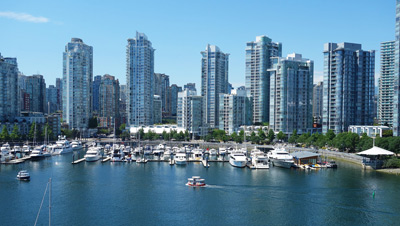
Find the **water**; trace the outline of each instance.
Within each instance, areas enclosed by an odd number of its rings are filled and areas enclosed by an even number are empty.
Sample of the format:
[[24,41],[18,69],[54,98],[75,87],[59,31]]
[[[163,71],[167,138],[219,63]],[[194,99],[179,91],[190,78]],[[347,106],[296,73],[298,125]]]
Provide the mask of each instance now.
[[[71,165],[72,153],[35,162],[29,161],[19,165],[0,165],[0,225],[33,225],[49,178],[52,177],[52,225],[59,225],[278,225],[365,225],[396,225],[400,219],[400,194],[397,190],[400,186],[400,177],[361,170],[361,167],[339,162],[338,170],[326,169],[312,171],[294,170],[272,167],[268,170],[256,170],[233,168],[227,163],[210,163],[210,169],[205,169],[200,163],[190,163],[185,166],[171,166],[167,163],[150,162],[146,164],[100,162]],[[203,188],[186,187],[187,177],[198,175],[206,179],[207,187]],[[48,225],[48,197],[46,195],[37,225]],[[23,182],[16,180],[16,174],[21,169],[27,169],[31,176],[31,182]]]

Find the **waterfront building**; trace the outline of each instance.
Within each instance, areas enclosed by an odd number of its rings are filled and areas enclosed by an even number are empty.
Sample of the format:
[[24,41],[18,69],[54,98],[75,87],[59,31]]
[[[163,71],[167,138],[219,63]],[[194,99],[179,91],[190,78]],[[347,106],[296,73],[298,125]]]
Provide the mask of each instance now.
[[127,99],[126,95],[127,93],[127,86],[125,85],[120,85],[120,99],[119,104],[120,104],[119,108],[120,112],[120,120],[121,124],[125,124],[127,119],[126,109],[127,103],[126,105]]
[[25,93],[26,82],[25,84],[26,78],[28,76],[26,76],[20,72],[18,72],[18,97],[19,107],[20,111],[25,111],[25,109],[29,109],[29,95]]
[[44,112],[49,114],[56,112],[59,108],[58,97],[59,99],[59,90],[54,85],[50,85],[47,89],[46,87],[46,102],[47,110]]
[[393,105],[393,135],[395,136],[399,136],[400,134],[400,79],[400,1],[396,0],[396,8],[395,29],[395,47],[394,68],[394,77],[393,82],[394,86]]
[[244,87],[242,87],[235,90],[232,90],[231,94],[220,94],[219,97],[219,129],[224,130],[227,134],[231,134],[239,131],[239,127],[243,125],[251,125],[246,121],[248,112],[247,109],[250,102],[247,97],[246,91]]
[[374,84],[375,51],[363,51],[361,44],[347,43],[328,43],[324,45],[324,59],[323,102],[323,121],[322,130],[325,134],[328,130],[332,130],[336,133],[347,131],[350,125],[373,125],[373,106]]
[[252,96],[253,100],[253,123],[258,124],[269,121],[270,103],[269,105],[270,97],[270,76],[268,70],[272,65],[272,57],[282,57],[282,43],[273,42],[269,37],[262,35],[264,36],[257,36],[256,41],[248,42],[246,45],[246,70],[245,68],[246,86],[248,96]]
[[150,125],[154,123],[153,116],[154,78],[154,51],[152,44],[144,33],[136,32],[136,38],[128,39],[127,52],[127,71],[126,75],[127,87],[127,111],[128,119],[127,123],[130,125]]
[[182,92],[182,87],[178,86],[175,84],[174,84],[169,87],[168,98],[169,98],[167,102],[169,103],[170,113],[171,111],[171,116],[177,117],[177,105],[178,93],[181,92]]
[[379,124],[382,125],[386,124],[391,125],[393,124],[393,107],[394,83],[395,59],[395,41],[391,41],[387,42],[381,42],[381,67],[380,76],[378,84],[379,88],[378,95],[378,116]]
[[116,123],[116,127],[120,126],[119,125],[120,114],[119,103],[120,88],[118,79],[114,79],[116,77],[106,74],[100,78],[101,80],[99,88],[99,121],[104,123],[100,123],[99,127],[103,127],[114,128],[114,122]]
[[170,110],[168,102],[168,93],[170,84],[169,81],[169,76],[165,74],[159,73],[155,73],[154,76],[154,90],[155,88],[154,95],[160,96],[162,103],[162,111],[163,115],[170,115]]
[[47,111],[46,94],[46,84],[44,79],[42,75],[34,75],[30,76],[26,76],[25,81],[25,92],[29,97],[29,105],[28,109],[24,109],[25,111],[38,112],[46,113]]
[[316,84],[314,84],[313,91],[313,100],[312,104],[313,108],[313,115],[314,123],[316,123],[320,125],[322,124],[322,118],[323,100],[323,82],[319,82]]
[[7,58],[9,57],[3,58],[0,53],[0,121],[12,121],[15,117],[19,116],[20,110],[19,103],[18,105],[19,100],[18,79],[18,66],[16,58]]
[[303,58],[301,54],[292,53],[285,58],[279,57],[272,58],[273,62],[272,68],[268,70],[271,76],[270,81],[270,129],[277,133],[281,131],[286,134],[290,134],[296,129],[299,135],[307,132],[307,128],[311,128],[313,123],[312,112],[313,90],[313,78],[314,64],[311,60]]
[[205,51],[201,51],[202,59],[202,78],[201,94],[204,98],[204,113],[205,121],[210,128],[219,128],[219,94],[223,93],[224,94],[228,93],[228,71],[229,55],[222,52],[217,46],[208,44]]
[[184,85],[184,89],[183,87],[184,90],[189,89],[189,90],[197,92],[196,88],[195,83],[186,83],[188,84]]
[[183,129],[189,131],[189,133],[195,136],[199,136],[208,131],[203,128],[203,122],[204,118],[203,115],[204,111],[203,110],[203,96],[197,96],[197,92],[190,89],[186,89],[178,93],[177,117],[177,121],[178,127]]
[[154,95],[153,101],[154,100],[153,106],[154,110],[153,115],[154,113],[154,124],[161,124],[162,122],[162,99],[160,95]]
[[92,104],[93,102],[92,107],[93,113],[97,113],[98,115],[100,108],[100,103],[99,105],[100,97],[100,91],[99,91],[102,78],[102,76],[100,75],[98,75],[94,77],[93,83],[92,85],[93,87]]
[[63,100],[63,121],[67,123],[70,129],[75,129],[79,130],[88,128],[89,120],[92,115],[92,90],[93,68],[93,47],[85,44],[82,39],[76,38],[72,38],[70,42],[66,46],[63,55]]
[[348,132],[356,133],[360,136],[361,136],[365,133],[370,137],[377,137],[378,135],[381,137],[383,137],[383,132],[386,131],[390,130],[391,128],[387,126],[370,126],[354,125],[350,125],[348,129]]

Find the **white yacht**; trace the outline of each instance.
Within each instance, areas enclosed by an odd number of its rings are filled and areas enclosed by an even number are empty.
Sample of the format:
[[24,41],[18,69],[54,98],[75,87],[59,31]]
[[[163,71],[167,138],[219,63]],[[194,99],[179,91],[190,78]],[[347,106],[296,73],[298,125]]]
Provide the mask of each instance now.
[[1,151],[1,160],[2,162],[12,160],[13,156],[10,152],[10,147],[8,143],[5,144],[4,143],[0,149]]
[[17,157],[21,158],[22,156],[22,150],[20,146],[16,145],[15,145],[12,150],[11,153],[16,157]]
[[262,152],[260,151],[261,152],[256,152],[252,153],[251,157],[252,161],[252,165],[253,165],[255,169],[269,169],[269,165],[267,156]]
[[224,147],[219,147],[219,151],[218,149],[219,155],[226,155],[227,153],[227,149]]
[[72,152],[73,150],[69,141],[65,139],[65,136],[64,139],[61,139],[56,142],[56,147],[54,147],[54,154],[63,154]]
[[90,162],[98,161],[101,157],[101,152],[99,147],[90,147],[84,156],[85,160],[85,161]]
[[202,160],[203,153],[202,149],[194,149],[192,155],[192,160]]
[[211,156],[216,156],[217,154],[217,150],[215,149],[210,149],[210,151],[209,151]]
[[294,166],[294,163],[293,156],[290,155],[286,150],[282,148],[278,148],[278,149],[271,150],[267,155],[268,159],[274,164],[272,165],[285,168],[290,168]]
[[247,162],[247,157],[241,152],[232,152],[230,155],[229,162],[232,166],[242,168],[246,166]]
[[43,151],[42,147],[38,146],[39,147],[35,147],[31,153],[30,156],[31,160],[39,160],[44,158],[45,156],[43,152]]
[[180,152],[176,154],[174,158],[176,164],[181,165],[182,165],[186,164],[187,158],[186,159],[186,154],[184,153],[180,153]]
[[27,154],[31,152],[31,147],[30,146],[25,144],[24,146],[23,144],[22,151],[25,153],[23,154]]
[[114,162],[120,162],[124,160],[124,155],[123,151],[119,148],[113,148],[112,154],[111,157],[111,161]]
[[75,151],[82,150],[83,148],[82,143],[79,141],[78,141],[74,140],[76,141],[71,142],[71,146],[73,151]]

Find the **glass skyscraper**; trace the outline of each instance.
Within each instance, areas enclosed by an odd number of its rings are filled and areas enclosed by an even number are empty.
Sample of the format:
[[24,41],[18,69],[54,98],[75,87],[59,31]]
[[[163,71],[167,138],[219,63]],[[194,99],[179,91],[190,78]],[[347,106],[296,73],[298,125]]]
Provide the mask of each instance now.
[[400,0],[396,0],[396,9],[395,30],[395,52],[394,73],[394,85],[393,106],[393,135],[395,136],[399,136],[400,134],[400,89],[399,91],[400,85]]
[[203,96],[198,96],[195,90],[185,89],[184,91],[178,93],[177,116],[177,121],[178,127],[183,128],[189,131],[188,132],[197,136],[201,134],[206,131],[201,131],[203,124],[204,117],[203,116]]
[[20,110],[18,103],[19,94],[18,87],[18,67],[16,58],[3,58],[0,53],[0,120],[8,120],[10,121],[19,116]]
[[66,46],[63,55],[63,111],[63,118],[64,122],[68,123],[70,129],[75,129],[79,130],[88,128],[89,119],[92,115],[92,90],[93,68],[93,47],[85,44],[80,38],[72,38],[70,42]]
[[30,76],[26,76],[25,79],[25,93],[28,94],[29,101],[29,105],[27,110],[31,112],[38,112],[47,113],[48,104],[46,102],[46,84],[44,79],[42,75],[34,75]]
[[281,131],[286,134],[290,134],[295,130],[297,130],[298,134],[306,133],[308,128],[312,128],[313,119],[312,114],[313,86],[313,77],[314,63],[310,60],[302,58],[302,55],[293,53],[284,58],[278,57],[272,58],[273,62],[272,68],[268,70],[271,72],[270,87],[270,129],[276,132],[280,132]]
[[113,126],[115,121],[117,127],[120,123],[120,113],[119,108],[120,90],[119,81],[113,76],[107,74],[102,76],[99,88],[99,116],[102,122],[107,122],[105,127],[109,127]]
[[381,43],[381,76],[379,80],[379,84],[378,107],[378,120],[381,125],[387,124],[389,125],[393,125],[393,98],[394,92],[393,90],[394,86],[393,82],[395,65],[394,66],[395,56],[395,41],[385,42]]
[[92,103],[92,108],[93,112],[98,114],[100,109],[99,98],[100,98],[100,94],[99,89],[102,78],[101,75],[98,75],[94,77],[94,80],[92,84],[93,88]]
[[319,83],[314,85],[313,92],[313,105],[312,103],[313,109],[313,114],[314,122],[320,124],[322,124],[322,120],[323,98],[323,82],[319,82]]
[[322,130],[325,134],[328,130],[332,130],[336,133],[347,131],[350,125],[373,125],[373,112],[374,80],[375,58],[375,51],[363,51],[361,44],[347,43],[328,43],[324,45],[324,54],[323,109],[323,121]]
[[228,73],[229,55],[222,52],[217,46],[213,45],[207,45],[206,50],[201,52],[202,58],[202,79],[201,94],[204,98],[204,113],[205,121],[210,128],[219,128],[219,94],[224,94],[228,93]]
[[149,125],[153,125],[153,117],[154,79],[154,51],[152,44],[144,33],[136,32],[136,37],[132,39],[128,39],[127,52],[126,50],[127,58],[127,68],[126,79],[128,88],[127,92],[127,105],[128,125],[134,126]]
[[253,123],[269,122],[269,109],[270,81],[269,72],[267,71],[272,65],[271,57],[282,57],[282,44],[273,42],[271,39],[266,36],[257,36],[256,41],[248,42],[246,45],[246,89],[248,93],[248,96],[252,96],[253,100]]

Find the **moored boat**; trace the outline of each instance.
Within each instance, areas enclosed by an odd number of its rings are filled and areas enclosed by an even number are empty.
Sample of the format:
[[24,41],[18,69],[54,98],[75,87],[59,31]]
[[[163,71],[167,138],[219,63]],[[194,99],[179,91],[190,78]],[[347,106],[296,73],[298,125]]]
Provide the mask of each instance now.
[[245,155],[241,152],[233,152],[230,154],[229,161],[229,162],[232,166],[241,168],[245,167],[247,163],[247,159]]
[[90,147],[84,156],[85,160],[85,161],[90,162],[98,161],[101,157],[100,148],[98,147]]

